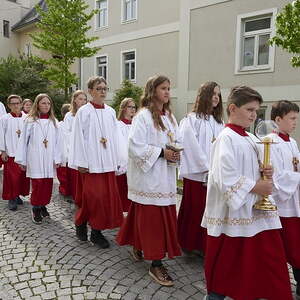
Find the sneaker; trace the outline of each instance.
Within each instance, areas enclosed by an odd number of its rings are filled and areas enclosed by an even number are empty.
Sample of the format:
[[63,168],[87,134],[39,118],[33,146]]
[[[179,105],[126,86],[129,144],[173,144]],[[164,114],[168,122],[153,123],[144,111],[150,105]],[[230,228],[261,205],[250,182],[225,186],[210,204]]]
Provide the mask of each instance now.
[[24,203],[22,199],[18,196],[16,199],[17,204],[19,205],[23,205]]
[[130,256],[131,255],[134,261],[138,262],[143,260],[143,254],[141,250],[135,249],[134,246],[130,252]]
[[99,246],[103,249],[107,248],[109,247],[109,243],[106,238],[105,238],[100,230],[96,230],[92,229],[91,234],[90,241],[94,244],[98,245]]
[[49,218],[50,216],[50,215],[46,207],[47,206],[42,206],[41,209],[41,216],[44,218]]
[[158,283],[163,286],[172,286],[174,285],[174,281],[173,280],[169,275],[166,268],[163,266],[155,267],[151,266],[149,270],[149,275]]
[[32,219],[33,223],[37,224],[41,224],[42,223],[41,208],[37,207],[33,207],[32,210]]
[[17,200],[15,199],[10,200],[8,202],[8,206],[9,210],[14,211],[18,210],[17,209]]
[[87,226],[85,222],[84,224],[78,225],[76,225],[76,235],[80,241],[87,241]]

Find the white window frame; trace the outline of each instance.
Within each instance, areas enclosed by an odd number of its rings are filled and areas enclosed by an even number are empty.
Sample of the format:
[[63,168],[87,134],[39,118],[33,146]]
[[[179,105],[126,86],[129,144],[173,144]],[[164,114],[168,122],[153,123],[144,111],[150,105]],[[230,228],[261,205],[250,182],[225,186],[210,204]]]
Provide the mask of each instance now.
[[121,63],[120,66],[121,64],[120,72],[121,70],[121,78],[120,82],[122,83],[125,78],[125,64],[124,55],[131,52],[134,52],[135,56],[134,63],[135,61],[135,66],[134,70],[135,74],[135,78],[133,79],[129,79],[131,82],[136,83],[137,77],[137,71],[136,73],[137,67],[137,62],[136,49],[131,49],[127,50],[121,51],[120,59]]
[[135,17],[133,17],[126,19],[125,16],[125,5],[126,7],[125,3],[126,1],[130,1],[132,6],[132,3],[134,0],[121,0],[121,23],[124,24],[125,24],[137,21],[138,17],[138,0],[135,0],[136,2],[135,13]]
[[[100,10],[98,14],[95,15],[95,31],[100,30],[108,28],[108,18],[109,4],[109,0],[105,0],[106,2],[106,24],[102,26],[98,26],[101,10]],[[98,2],[101,2],[101,0],[96,0],[95,3],[95,9],[99,9],[98,6]]]
[[97,76],[99,76],[98,71],[99,67],[98,62],[98,58],[105,57],[106,57],[106,81],[108,81],[108,54],[103,54],[95,56],[95,70],[94,74]]
[[[257,56],[258,52],[257,48],[258,42],[257,44],[258,35],[263,33],[270,34],[270,38],[275,35],[275,20],[277,12],[277,8],[271,8],[269,9],[243,14],[237,16],[236,44],[235,59],[235,74],[265,73],[266,72],[274,72],[275,54],[275,46],[269,46],[269,63],[266,65],[247,66],[243,67],[242,63],[243,57],[242,53],[243,51],[243,38],[248,35],[246,32],[244,35],[244,27],[245,21],[252,20],[257,20],[269,17],[271,18],[270,26],[270,30],[264,30],[252,31],[249,35],[251,36],[255,35],[256,42],[255,43],[255,55]],[[255,57],[254,61],[258,60]]]

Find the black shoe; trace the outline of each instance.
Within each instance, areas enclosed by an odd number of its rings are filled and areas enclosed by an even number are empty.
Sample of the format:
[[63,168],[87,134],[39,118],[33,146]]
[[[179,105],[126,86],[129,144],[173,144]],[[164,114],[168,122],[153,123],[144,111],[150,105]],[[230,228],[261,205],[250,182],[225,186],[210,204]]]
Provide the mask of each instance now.
[[40,224],[42,223],[41,208],[37,207],[33,207],[35,208],[32,208],[32,221],[36,224]]
[[8,201],[8,206],[9,210],[14,211],[18,210],[17,209],[17,200],[15,199],[11,200]]
[[78,225],[76,225],[76,235],[80,241],[87,241],[87,226],[85,222],[84,224]]
[[90,240],[92,243],[97,245],[103,249],[107,248],[109,247],[109,243],[106,238],[105,238],[100,230],[96,230],[92,229],[91,234]]
[[16,199],[17,204],[19,205],[23,205],[23,200],[18,196]]
[[42,206],[41,209],[41,216],[44,218],[49,218],[50,216],[49,212],[47,210],[46,206]]

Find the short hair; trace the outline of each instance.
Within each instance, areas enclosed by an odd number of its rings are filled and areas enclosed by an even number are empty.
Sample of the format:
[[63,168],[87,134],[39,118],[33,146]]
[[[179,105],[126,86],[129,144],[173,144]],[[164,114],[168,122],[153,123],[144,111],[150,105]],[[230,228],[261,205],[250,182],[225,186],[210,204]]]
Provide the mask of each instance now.
[[258,101],[260,105],[261,104],[263,103],[263,99],[261,95],[255,90],[247,86],[246,86],[240,85],[242,86],[236,86],[232,88],[228,97],[227,105],[227,109],[226,110],[228,115],[230,115],[229,108],[230,104],[234,104],[238,107],[240,107],[244,105],[253,101]]
[[22,103],[22,98],[18,95],[13,94],[9,96],[8,95],[7,102],[8,106],[10,104],[10,100],[14,98],[15,98],[19,99],[20,103]]
[[69,113],[71,105],[68,103],[66,103],[62,105],[61,110],[61,114],[63,118],[64,118],[68,111]]
[[290,112],[292,111],[295,112],[299,113],[299,107],[297,104],[287,100],[281,100],[279,101],[278,101],[272,105],[271,114],[271,120],[275,121],[275,120],[278,115],[281,119],[282,118]]
[[107,82],[104,77],[100,76],[93,76],[88,79],[87,84],[88,89],[93,89],[95,85],[96,84],[105,83],[106,86],[107,84]]

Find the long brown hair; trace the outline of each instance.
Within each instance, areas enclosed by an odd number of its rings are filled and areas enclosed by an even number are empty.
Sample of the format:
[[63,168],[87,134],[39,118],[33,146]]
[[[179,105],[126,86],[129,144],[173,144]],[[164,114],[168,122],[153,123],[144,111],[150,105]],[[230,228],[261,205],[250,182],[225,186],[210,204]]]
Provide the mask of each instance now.
[[221,124],[223,121],[223,112],[222,97],[220,92],[219,98],[219,102],[217,106],[213,108],[212,99],[214,92],[215,87],[221,87],[215,82],[210,81],[201,85],[199,89],[198,90],[196,100],[193,107],[192,112],[195,112],[198,117],[202,117],[203,118],[208,119],[209,115],[212,115],[217,122]]
[[38,105],[40,101],[44,98],[48,98],[50,102],[50,106],[49,117],[53,122],[54,126],[57,127],[56,119],[54,114],[53,103],[53,102],[49,95],[48,95],[44,93],[40,93],[42,94],[38,94],[35,99],[32,107],[29,113],[27,118],[31,118],[35,121],[40,118],[40,113],[38,109]]
[[75,116],[75,113],[76,115],[78,109],[76,104],[75,101],[78,96],[82,94],[85,95],[87,101],[87,96],[85,92],[82,90],[78,90],[74,92],[72,96],[71,102],[70,111],[73,116]]
[[124,115],[127,107],[130,102],[133,102],[135,106],[135,103],[133,99],[134,98],[124,98],[121,102],[120,104],[119,111],[117,119],[119,120],[124,119]]
[[[147,82],[145,87],[144,92],[141,98],[141,108],[148,108],[151,113],[154,122],[154,126],[159,130],[166,130],[166,129],[161,118],[161,113],[157,106],[155,96],[156,89],[158,86],[166,81],[170,83],[170,82],[169,78],[163,75],[156,75],[154,76],[149,78]],[[172,123],[173,124],[174,124],[174,120],[172,117],[172,112],[170,106],[170,101],[169,99],[168,103],[163,104],[163,111],[167,113],[169,118]]]

